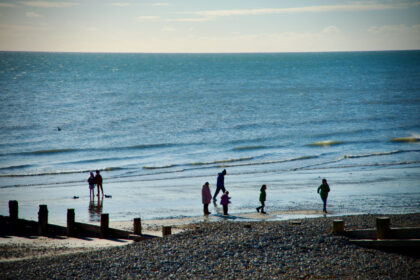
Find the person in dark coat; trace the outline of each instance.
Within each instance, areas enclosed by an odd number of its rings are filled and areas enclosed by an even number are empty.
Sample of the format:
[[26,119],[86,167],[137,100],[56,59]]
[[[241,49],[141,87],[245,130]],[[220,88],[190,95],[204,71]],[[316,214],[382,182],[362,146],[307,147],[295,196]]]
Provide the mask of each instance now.
[[261,202],[261,206],[256,208],[257,212],[260,212],[260,209],[262,214],[266,214],[266,212],[264,210],[266,198],[266,186],[267,185],[263,184],[260,190],[260,194],[259,201]]
[[327,213],[327,209],[326,209],[328,194],[330,192],[330,188],[328,184],[326,179],[324,179],[323,178],[322,183],[318,188],[317,191],[320,195],[322,200],[323,200],[323,209],[324,213]]
[[224,176],[227,174],[226,169],[225,169],[220,173],[218,173],[217,184],[215,193],[213,197],[213,201],[214,201],[218,200],[216,198],[221,189],[223,194],[226,190],[225,191],[224,180]]

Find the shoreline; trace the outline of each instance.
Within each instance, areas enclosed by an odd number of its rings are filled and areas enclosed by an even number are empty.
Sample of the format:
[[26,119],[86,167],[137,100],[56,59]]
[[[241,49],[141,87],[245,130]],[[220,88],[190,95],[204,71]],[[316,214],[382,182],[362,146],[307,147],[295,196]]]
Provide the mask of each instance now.
[[[359,219],[362,217],[369,217],[390,216],[392,225],[392,217],[398,217],[398,225],[405,217],[418,216],[418,226],[420,226],[420,213],[394,214],[385,215],[375,214],[331,215],[322,215],[322,211],[314,210],[292,210],[290,211],[279,211],[266,214],[254,213],[246,213],[224,217],[216,215],[197,217],[190,217],[146,220],[142,221],[142,233],[159,237],[162,237],[162,226],[172,226],[172,235],[176,235],[213,225],[234,223],[239,224],[245,223],[250,224],[268,223],[279,224],[292,224],[293,222],[304,223],[311,220],[322,219],[330,220],[339,218],[342,219]],[[36,236],[0,236],[0,263],[13,262],[40,258],[55,257],[63,255],[71,255],[124,246],[135,243],[134,241],[122,239],[105,239],[86,237],[78,237],[56,236],[52,237]],[[131,221],[118,221],[109,223],[111,228],[133,231],[133,225]],[[362,224],[358,226],[346,223],[346,227],[364,228],[367,225]],[[282,214],[283,220],[277,217]],[[151,241],[140,241],[140,243]],[[307,215],[314,215],[313,217]]]

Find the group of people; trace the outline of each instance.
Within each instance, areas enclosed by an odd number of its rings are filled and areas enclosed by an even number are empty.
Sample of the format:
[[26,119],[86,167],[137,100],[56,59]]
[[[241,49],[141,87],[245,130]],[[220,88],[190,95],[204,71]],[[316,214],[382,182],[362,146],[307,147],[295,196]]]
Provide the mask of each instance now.
[[[225,168],[221,173],[218,174],[216,190],[212,198],[210,189],[209,182],[206,182],[202,187],[202,195],[203,211],[205,216],[211,214],[208,209],[208,207],[212,199],[216,206],[217,196],[220,191],[223,192],[220,203],[223,207],[223,214],[228,216],[228,205],[230,202],[229,192],[225,189],[224,182],[224,177],[227,173]],[[328,194],[330,191],[330,189],[326,179],[322,179],[322,184],[318,187],[317,191],[320,195],[323,202],[323,212],[327,214],[327,209],[326,209]],[[256,208],[257,212],[264,214],[266,214],[265,210],[264,212],[266,197],[266,191],[267,187],[264,183],[260,189],[260,193],[259,200],[262,205]]]
[[96,175],[94,176],[93,172],[90,172],[90,176],[87,181],[88,181],[90,193],[90,199],[94,199],[94,190],[95,184],[97,187],[97,196],[99,197],[101,191],[102,193],[102,197],[104,196],[102,184],[102,177],[100,174],[99,170],[96,170]]

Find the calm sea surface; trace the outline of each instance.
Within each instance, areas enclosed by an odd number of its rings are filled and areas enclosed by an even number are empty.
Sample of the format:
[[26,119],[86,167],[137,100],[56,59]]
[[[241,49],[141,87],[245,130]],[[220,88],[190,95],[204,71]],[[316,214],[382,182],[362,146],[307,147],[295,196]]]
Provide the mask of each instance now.
[[[253,212],[258,205],[259,187],[267,183],[267,211],[319,209],[323,206],[316,190],[324,176],[330,183],[329,209],[334,214],[371,213],[404,213],[420,211],[420,51],[388,52],[257,54],[105,54],[0,52],[0,214],[8,215],[8,200],[19,200],[21,218],[36,218],[39,204],[48,204],[52,222],[65,222],[66,208],[76,208],[76,220],[96,221],[100,212],[110,213],[110,220],[128,220],[138,216],[145,219],[202,215],[201,186],[207,180],[214,193],[217,175],[223,168],[227,169],[226,186],[232,196],[231,213]],[[103,177],[105,194],[113,195],[100,202],[89,203],[88,171],[100,169]]]

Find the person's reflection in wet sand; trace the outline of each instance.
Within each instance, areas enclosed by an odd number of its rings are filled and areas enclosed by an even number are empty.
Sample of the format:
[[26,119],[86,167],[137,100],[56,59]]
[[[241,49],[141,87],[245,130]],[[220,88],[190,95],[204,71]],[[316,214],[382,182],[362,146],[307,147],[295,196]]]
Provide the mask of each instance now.
[[91,200],[90,199],[89,206],[88,210],[89,212],[89,221],[92,222],[97,222],[101,220],[101,217],[103,205],[103,198],[99,197],[98,200],[99,201]]

